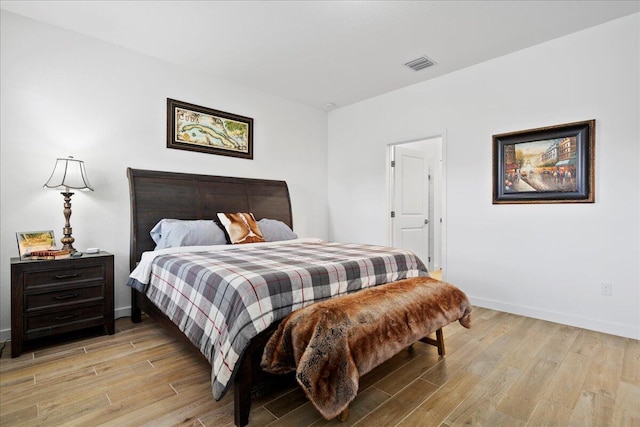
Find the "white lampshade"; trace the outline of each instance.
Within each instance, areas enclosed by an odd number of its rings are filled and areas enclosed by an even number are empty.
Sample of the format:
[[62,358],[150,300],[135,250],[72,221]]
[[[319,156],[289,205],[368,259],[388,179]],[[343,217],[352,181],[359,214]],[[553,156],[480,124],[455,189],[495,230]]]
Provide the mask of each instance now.
[[74,159],[71,155],[67,158],[58,158],[53,171],[49,179],[44,185],[44,187],[53,188],[59,188],[64,187],[67,193],[69,188],[81,190],[84,189],[93,190],[88,180],[85,168],[83,161]]

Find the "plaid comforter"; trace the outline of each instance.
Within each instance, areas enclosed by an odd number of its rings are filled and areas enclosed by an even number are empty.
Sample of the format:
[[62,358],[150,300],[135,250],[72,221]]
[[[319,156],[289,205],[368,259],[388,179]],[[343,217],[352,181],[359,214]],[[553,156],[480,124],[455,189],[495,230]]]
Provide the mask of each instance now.
[[208,359],[212,366],[212,388],[215,399],[221,399],[229,387],[239,361],[250,340],[274,322],[286,317],[289,313],[312,303],[355,291],[409,277],[428,276],[427,268],[413,253],[400,249],[368,245],[294,241],[269,244],[243,245],[220,251],[211,250],[158,255],[153,261],[146,293],[150,300],[160,308],[200,350]]

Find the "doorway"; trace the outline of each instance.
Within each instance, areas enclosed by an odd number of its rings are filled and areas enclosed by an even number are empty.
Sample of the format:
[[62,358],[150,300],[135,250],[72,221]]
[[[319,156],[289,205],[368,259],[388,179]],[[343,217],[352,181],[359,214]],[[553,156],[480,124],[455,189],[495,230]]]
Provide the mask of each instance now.
[[443,272],[445,261],[444,204],[445,194],[443,137],[438,136],[388,145],[390,162],[388,164],[390,214],[388,227],[390,245],[413,251],[424,262],[428,269],[436,275]]

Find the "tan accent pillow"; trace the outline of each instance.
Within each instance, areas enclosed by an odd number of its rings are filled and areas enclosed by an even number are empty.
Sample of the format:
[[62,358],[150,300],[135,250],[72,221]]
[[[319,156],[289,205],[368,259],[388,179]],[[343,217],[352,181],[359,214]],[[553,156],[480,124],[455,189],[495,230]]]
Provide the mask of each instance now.
[[229,239],[229,243],[234,244],[265,242],[265,241],[257,223],[252,213],[218,213],[217,215]]

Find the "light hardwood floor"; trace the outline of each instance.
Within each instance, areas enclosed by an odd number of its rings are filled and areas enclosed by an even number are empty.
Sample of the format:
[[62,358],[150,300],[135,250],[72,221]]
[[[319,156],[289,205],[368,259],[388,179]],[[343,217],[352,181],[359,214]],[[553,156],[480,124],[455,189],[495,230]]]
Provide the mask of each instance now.
[[[253,403],[249,426],[321,426],[325,425],[396,426],[640,426],[640,345],[638,341],[475,307],[472,329],[468,330],[456,323],[444,328],[447,356],[438,358],[436,348],[417,342],[413,352],[403,351],[361,379],[359,395],[352,404],[347,422],[323,420],[296,386]],[[150,318],[135,326],[127,319],[117,319],[117,334],[60,345],[11,359],[8,347],[0,359],[0,425],[157,426],[233,426],[232,392],[216,403],[211,396],[209,365],[167,334]]]

